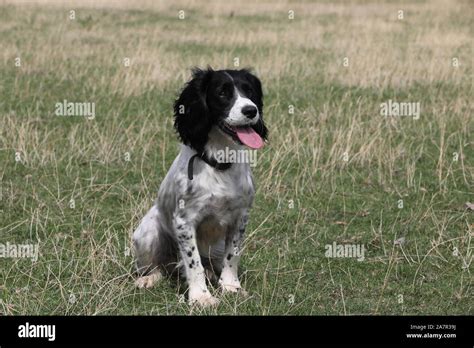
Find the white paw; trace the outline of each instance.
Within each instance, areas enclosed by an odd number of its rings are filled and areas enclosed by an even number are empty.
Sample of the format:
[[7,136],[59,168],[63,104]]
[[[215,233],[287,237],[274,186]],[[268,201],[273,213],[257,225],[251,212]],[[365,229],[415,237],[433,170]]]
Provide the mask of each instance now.
[[135,281],[136,286],[139,288],[150,288],[154,286],[162,277],[162,274],[158,271],[153,271],[152,273],[146,276],[143,276],[139,278]]
[[197,290],[197,294],[196,292],[190,292],[189,297],[189,304],[192,305],[198,305],[202,307],[207,307],[216,306],[218,305],[220,301],[218,299],[211,295],[211,294],[208,290],[202,291],[204,290]]
[[244,296],[248,296],[248,293],[242,288],[239,280],[228,280],[220,279],[219,282],[221,288],[223,293],[228,293],[226,292],[234,293],[238,293]]
[[246,297],[248,296],[248,292],[241,287],[240,284],[234,285],[236,284],[225,284],[221,283],[220,285],[223,293],[237,293]]

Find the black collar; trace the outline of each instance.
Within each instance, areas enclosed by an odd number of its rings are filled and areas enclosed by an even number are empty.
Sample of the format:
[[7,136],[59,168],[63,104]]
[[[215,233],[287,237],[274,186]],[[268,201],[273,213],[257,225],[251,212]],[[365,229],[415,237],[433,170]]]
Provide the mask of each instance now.
[[193,166],[194,160],[195,158],[199,158],[212,167],[218,170],[223,171],[229,169],[233,163],[229,163],[219,162],[214,158],[212,157],[208,157],[204,152],[200,154],[198,153],[194,155],[189,159],[188,166],[188,176],[189,180],[193,180]]

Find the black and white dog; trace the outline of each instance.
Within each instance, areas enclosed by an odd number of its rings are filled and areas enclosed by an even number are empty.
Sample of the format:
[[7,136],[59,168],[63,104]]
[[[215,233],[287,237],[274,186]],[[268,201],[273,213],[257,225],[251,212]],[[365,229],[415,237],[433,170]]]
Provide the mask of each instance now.
[[188,294],[189,302],[204,305],[215,305],[219,302],[209,291],[206,284],[206,274],[216,276],[223,291],[244,292],[238,278],[238,267],[244,234],[255,191],[249,163],[234,163],[218,161],[217,152],[228,150],[257,149],[262,147],[267,137],[267,129],[262,118],[263,98],[260,80],[247,70],[209,70],[194,69],[192,78],[187,84],[174,104],[175,128],[182,142],[181,149],[160,187],[157,200],[142,220],[133,237],[138,270],[142,276],[136,281],[137,287],[150,287],[162,277],[162,273],[182,265],[189,288]]

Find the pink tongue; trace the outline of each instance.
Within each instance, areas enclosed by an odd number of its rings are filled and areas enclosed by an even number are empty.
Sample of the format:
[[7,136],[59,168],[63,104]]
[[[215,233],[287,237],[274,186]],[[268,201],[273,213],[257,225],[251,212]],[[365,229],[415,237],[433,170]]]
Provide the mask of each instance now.
[[264,143],[263,142],[262,138],[250,127],[246,128],[238,128],[234,129],[238,137],[241,142],[249,147],[254,149],[258,149],[262,147]]

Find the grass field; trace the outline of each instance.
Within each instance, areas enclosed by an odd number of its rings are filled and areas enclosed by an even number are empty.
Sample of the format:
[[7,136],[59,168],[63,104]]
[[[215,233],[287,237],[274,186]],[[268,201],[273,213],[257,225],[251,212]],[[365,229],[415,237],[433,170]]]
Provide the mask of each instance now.
[[[465,204],[474,201],[473,128],[472,3],[468,1],[268,1],[175,1],[171,2],[135,1],[86,1],[75,4],[52,1],[0,1],[0,244],[39,244],[38,260],[8,257],[0,258],[0,314],[237,314],[248,315],[313,314],[474,314],[472,263],[474,215]],[[232,69],[238,61],[240,67],[252,67],[264,84],[266,122],[270,131],[270,142],[259,154],[255,173],[257,192],[242,259],[242,279],[249,298],[227,295],[216,309],[189,308],[173,280],[164,281],[150,290],[135,289],[132,276],[133,256],[130,252],[130,235],[155,198],[160,183],[178,152],[178,142],[172,127],[172,102],[194,66]],[[96,118],[55,116],[55,104],[65,101],[95,103]],[[420,117],[381,116],[381,104],[390,101],[420,103]],[[364,246],[365,260],[325,257],[325,246],[335,243]]]

